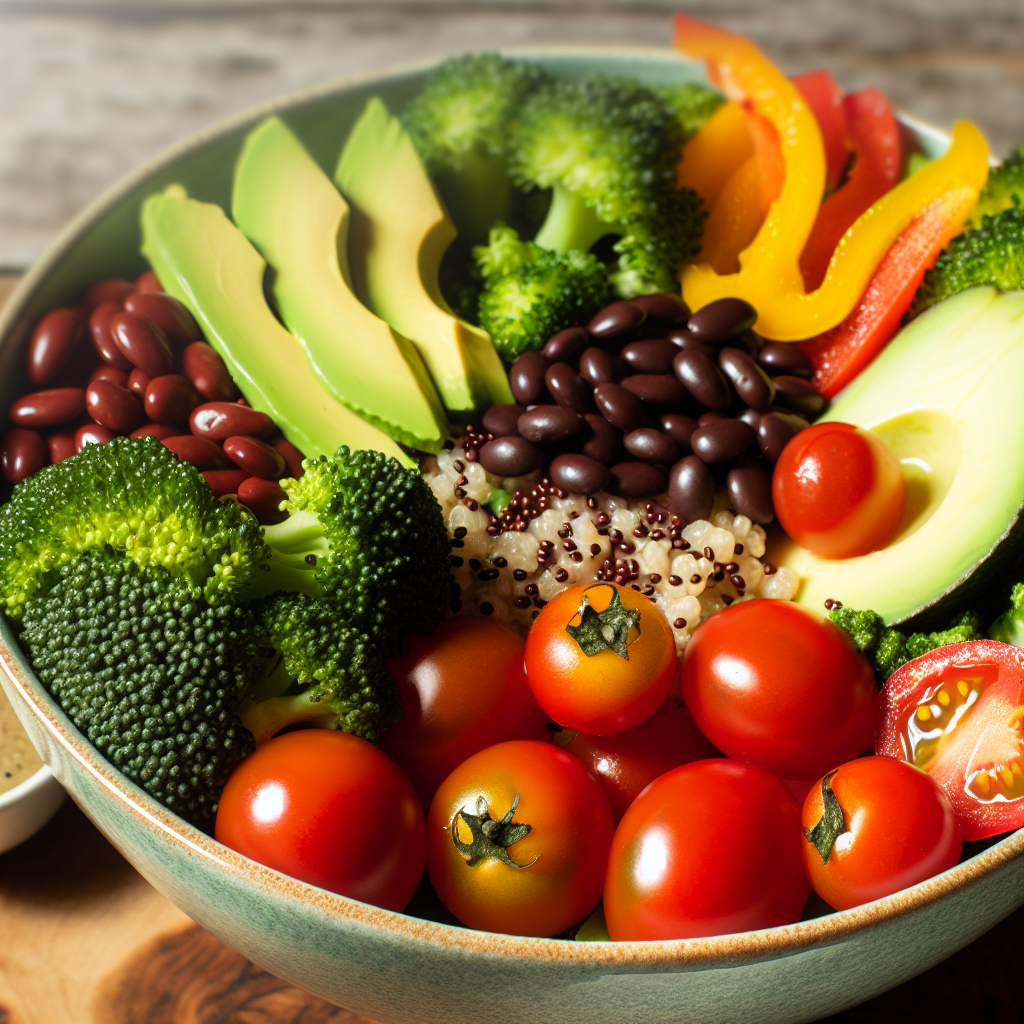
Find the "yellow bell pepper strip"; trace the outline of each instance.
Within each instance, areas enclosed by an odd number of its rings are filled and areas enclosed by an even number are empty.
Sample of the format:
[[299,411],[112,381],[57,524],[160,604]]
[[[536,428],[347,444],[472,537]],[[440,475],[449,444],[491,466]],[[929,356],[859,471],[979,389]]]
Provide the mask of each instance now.
[[755,152],[746,113],[740,104],[729,102],[720,107],[716,112],[683,148],[678,173],[678,188],[692,188],[702,199],[710,209],[728,178]]

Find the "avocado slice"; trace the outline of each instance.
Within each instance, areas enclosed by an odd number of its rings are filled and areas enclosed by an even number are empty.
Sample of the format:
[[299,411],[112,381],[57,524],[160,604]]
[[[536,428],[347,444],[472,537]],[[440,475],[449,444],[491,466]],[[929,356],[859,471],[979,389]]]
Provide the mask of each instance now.
[[234,380],[251,406],[270,415],[288,439],[308,456],[333,455],[341,444],[354,449],[377,449],[400,460],[406,466],[416,465],[391,438],[342,405],[321,385],[305,355],[301,342],[282,326],[268,306],[263,294],[264,260],[219,206],[190,199],[181,185],[171,185],[162,193],[149,196],[142,205],[142,249],[167,292],[184,303],[202,327],[205,337],[226,361]]
[[396,440],[414,448],[437,453],[448,434],[447,418],[433,384],[416,348],[358,300],[347,282],[349,207],[333,184],[280,118],[270,117],[247,135],[235,168],[232,208],[233,220],[273,269],[271,293],[284,325],[300,339],[320,380],[339,401]]
[[822,420],[848,422],[871,430],[885,442],[900,461],[907,486],[907,506],[896,538],[885,548],[861,557],[839,560],[821,560],[779,533],[769,548],[768,560],[792,568],[803,578],[797,601],[820,611],[828,597],[855,608],[876,610],[889,624],[911,624],[916,629],[945,628],[956,613],[971,608],[984,612],[993,599],[1005,596],[999,585],[1021,559],[1024,539],[1024,292],[1001,294],[991,287],[978,287],[937,304],[909,324],[837,400]]
[[353,283],[357,293],[373,311],[416,345],[434,380],[446,408],[456,419],[467,420],[475,409],[513,402],[507,376],[489,334],[454,315],[439,291],[438,276],[442,256],[456,236],[456,230],[437,195],[408,134],[379,98],[372,97],[350,134],[338,161],[334,180],[353,208],[349,255]]

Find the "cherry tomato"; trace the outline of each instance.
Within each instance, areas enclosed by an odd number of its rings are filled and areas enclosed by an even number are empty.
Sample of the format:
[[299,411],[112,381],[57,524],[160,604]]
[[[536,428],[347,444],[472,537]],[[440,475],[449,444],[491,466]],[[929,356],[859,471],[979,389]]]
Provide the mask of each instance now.
[[410,782],[389,757],[365,740],[349,734],[321,729],[306,729],[271,738],[237,766],[220,798],[214,833],[219,842],[260,863],[298,879],[386,909],[402,911],[422,878],[426,854],[426,830],[423,812]]
[[627,808],[645,787],[670,769],[692,761],[717,757],[721,754],[700,732],[687,709],[673,702],[670,697],[652,716],[631,729],[608,736],[598,737],[580,733],[556,736],[555,741],[575,755],[597,779],[609,801],[616,822],[620,821]]
[[428,818],[428,875],[440,899],[458,919],[470,927],[519,935],[553,936],[580,922],[599,903],[614,825],[608,802],[600,787],[575,757],[552,744],[534,741],[511,741],[491,747],[470,757],[445,780],[432,802]]
[[962,827],[964,840],[976,840],[1024,826],[1024,649],[995,641],[981,640],[943,646],[905,664],[890,677],[880,695],[880,712],[875,744],[876,752],[904,759],[927,771],[946,793]]
[[683,765],[656,779],[630,806],[616,831],[610,852],[603,905],[610,935],[615,941],[686,938],[752,930],[798,921],[809,891],[803,864],[799,805],[780,780],[754,765],[727,759],[710,759]]
[[823,558],[838,559],[863,555],[886,546],[894,537],[904,512],[906,489],[899,463],[883,442],[869,431],[845,423],[827,422],[808,427],[793,437],[780,454],[773,475],[773,501],[780,525],[796,543]]
[[875,720],[876,686],[872,669],[843,630],[830,621],[794,603],[768,598],[733,604],[698,626],[686,650],[681,676],[683,699],[699,728],[713,744],[729,756],[757,764],[785,779],[813,779],[871,747]]
[[499,742],[512,739],[548,739],[544,727],[549,720],[534,698],[525,679],[524,638],[499,623],[484,618],[460,618],[443,621],[431,637],[412,637],[406,641],[410,654],[390,659],[388,669],[399,685],[404,712],[403,720],[385,732],[380,745],[408,775],[426,809],[443,779],[471,754]]
[[811,888],[834,909],[841,910],[875,900],[915,884],[957,864],[962,850],[961,830],[946,795],[926,773],[906,762],[880,755],[850,761],[822,778],[807,794],[801,816],[805,837],[803,857]]
[[526,642],[526,672],[531,689],[544,711],[562,727],[594,735],[606,735],[629,729],[653,714],[669,693],[677,664],[671,628],[654,603],[637,592],[611,583],[572,586],[548,602],[532,626]]

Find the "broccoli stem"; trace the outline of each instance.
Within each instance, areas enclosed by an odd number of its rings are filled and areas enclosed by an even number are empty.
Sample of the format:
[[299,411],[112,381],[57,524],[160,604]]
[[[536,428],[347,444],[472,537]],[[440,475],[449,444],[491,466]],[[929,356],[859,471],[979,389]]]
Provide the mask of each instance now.
[[270,550],[270,556],[263,564],[266,568],[240,595],[241,600],[249,601],[277,591],[301,592],[316,597],[322,596],[322,587],[315,573],[319,560],[329,555],[330,547],[319,519],[311,513],[303,510],[294,513],[282,523],[264,528],[264,539]]
[[593,209],[583,199],[557,181],[554,185],[551,204],[546,218],[534,241],[537,245],[564,254],[574,249],[586,254],[600,238],[609,233],[623,233],[614,226],[601,221]]
[[306,691],[295,695],[275,697],[259,701],[245,700],[239,708],[238,715],[244,725],[252,734],[257,745],[272,737],[284,727],[305,724],[321,728],[338,729],[340,724],[337,706],[332,703],[311,701]]
[[509,220],[511,205],[511,186],[503,157],[473,151],[464,155],[458,172],[439,172],[435,177],[441,195],[461,235],[474,242],[486,239],[489,230],[496,222]]

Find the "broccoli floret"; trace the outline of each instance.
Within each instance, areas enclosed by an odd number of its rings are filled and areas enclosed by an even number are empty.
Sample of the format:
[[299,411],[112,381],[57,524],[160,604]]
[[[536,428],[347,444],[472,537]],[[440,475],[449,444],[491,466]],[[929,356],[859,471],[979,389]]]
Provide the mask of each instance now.
[[553,334],[567,327],[584,324],[613,298],[606,268],[595,256],[573,250],[563,254],[544,249],[532,242],[521,242],[515,230],[500,224],[490,231],[489,246],[475,248],[473,252],[477,267],[484,282],[478,305],[479,323],[491,336],[498,351],[510,361],[524,351],[541,349]]
[[220,792],[237,763],[253,749],[253,739],[235,715],[240,691],[249,686],[260,665],[251,652],[255,623],[250,608],[228,602],[210,605],[184,577],[152,563],[143,568],[107,546],[87,550],[55,572],[56,580],[50,589],[36,591],[24,604],[20,638],[38,675],[80,731],[121,772],[173,811],[206,831],[212,827]]
[[1024,146],[1020,146],[998,167],[990,171],[988,179],[971,214],[970,223],[973,227],[981,227],[985,216],[993,216],[1024,202]]
[[981,285],[993,285],[1001,291],[1011,291],[1024,288],[1024,208],[1014,205],[994,215],[983,216],[979,227],[969,229],[954,238],[940,255],[935,264],[927,273],[914,299],[911,314],[917,315],[933,304],[967,289]]
[[652,91],[670,106],[682,126],[684,143],[694,136],[725,102],[725,97],[717,90],[694,83],[679,85],[667,85],[653,86]]
[[442,63],[403,112],[402,120],[461,233],[474,240],[484,238],[490,226],[500,219],[508,220],[512,211],[512,192],[506,167],[506,144],[509,126],[526,95],[549,77],[536,65],[506,60],[495,53],[460,56]]
[[874,611],[861,611],[840,606],[830,611],[830,619],[850,634],[854,642],[871,664],[881,685],[903,664],[936,648],[950,644],[983,638],[982,620],[977,613],[969,611],[962,614],[947,630],[930,633],[913,633],[908,636],[899,630],[885,626],[884,620]]
[[613,247],[619,258],[612,282],[618,294],[627,297],[653,292],[679,292],[679,264],[699,251],[705,214],[698,196],[689,189],[676,189],[677,166],[685,133],[670,105],[637,83],[597,78],[578,82],[554,82],[540,87],[526,98],[510,134],[509,165],[513,182],[523,188],[552,188],[553,196],[548,214],[534,241],[541,247],[563,253],[575,250],[585,253],[607,233],[621,236]]
[[1011,607],[993,623],[989,633],[991,639],[1014,645],[1020,647],[1024,647],[1024,583],[1016,583],[1013,587],[1011,594]]

